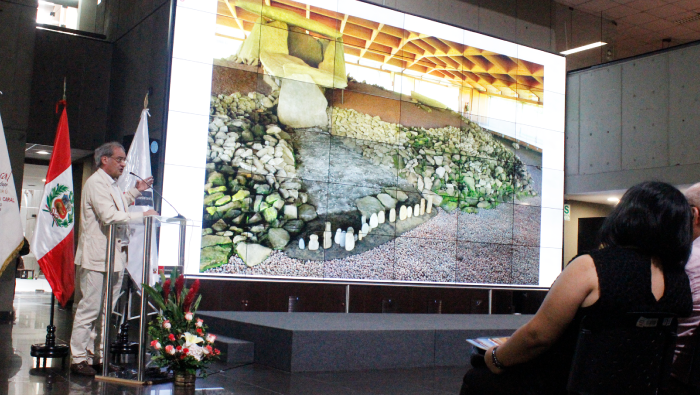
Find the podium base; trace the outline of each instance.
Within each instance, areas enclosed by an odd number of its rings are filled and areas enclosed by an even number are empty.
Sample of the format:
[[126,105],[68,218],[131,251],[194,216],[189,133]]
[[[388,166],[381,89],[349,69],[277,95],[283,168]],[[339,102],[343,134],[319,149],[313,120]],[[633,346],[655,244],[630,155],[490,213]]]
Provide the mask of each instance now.
[[62,358],[62,369],[65,369],[65,363],[66,357],[68,357],[70,353],[70,347],[66,344],[60,344],[48,345],[44,343],[40,344],[35,344],[31,345],[30,356],[37,358],[37,368],[39,368],[40,362],[43,360],[41,368],[46,368],[46,360],[50,358],[53,359],[58,358]]
[[138,386],[155,385],[174,381],[172,377],[158,378],[149,378],[145,380],[141,381],[135,379],[131,379],[122,377],[108,376],[98,375],[94,378],[99,381],[110,382],[125,385]]

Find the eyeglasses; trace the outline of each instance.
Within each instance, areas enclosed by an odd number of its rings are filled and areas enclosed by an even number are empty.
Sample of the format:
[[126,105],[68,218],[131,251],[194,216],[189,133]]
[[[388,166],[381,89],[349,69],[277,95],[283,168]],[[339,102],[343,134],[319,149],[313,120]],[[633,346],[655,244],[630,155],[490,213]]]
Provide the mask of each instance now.
[[124,157],[109,157],[118,163],[119,164],[126,163],[127,161],[128,160]]

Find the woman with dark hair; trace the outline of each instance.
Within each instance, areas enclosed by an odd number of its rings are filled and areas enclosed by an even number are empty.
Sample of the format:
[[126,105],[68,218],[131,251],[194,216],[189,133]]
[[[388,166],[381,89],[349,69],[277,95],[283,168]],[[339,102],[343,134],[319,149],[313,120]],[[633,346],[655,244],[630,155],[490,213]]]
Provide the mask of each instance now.
[[464,377],[460,395],[566,394],[566,387],[580,324],[583,316],[616,319],[628,312],[661,312],[687,316],[692,312],[692,300],[689,282],[684,270],[692,245],[692,213],[687,201],[681,192],[669,184],[658,182],[645,182],[630,188],[604,222],[600,232],[601,249],[575,258],[566,267],[554,283],[534,318],[517,330],[505,344],[488,349],[484,357],[485,366],[473,367]]

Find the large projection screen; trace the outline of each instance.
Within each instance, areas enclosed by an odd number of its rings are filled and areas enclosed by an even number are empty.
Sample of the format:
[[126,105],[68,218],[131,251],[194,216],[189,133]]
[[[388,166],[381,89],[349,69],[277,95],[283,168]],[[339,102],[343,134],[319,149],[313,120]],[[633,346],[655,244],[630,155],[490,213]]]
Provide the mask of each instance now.
[[[443,285],[550,286],[562,268],[564,148],[565,59],[560,56],[411,15],[353,0],[264,1],[248,0],[178,0],[176,15],[164,170],[163,193],[194,225],[187,243],[185,272],[190,275],[307,281],[366,282]],[[177,233],[163,229],[160,240],[161,262],[177,263]],[[163,206],[163,215],[176,215],[170,207]]]

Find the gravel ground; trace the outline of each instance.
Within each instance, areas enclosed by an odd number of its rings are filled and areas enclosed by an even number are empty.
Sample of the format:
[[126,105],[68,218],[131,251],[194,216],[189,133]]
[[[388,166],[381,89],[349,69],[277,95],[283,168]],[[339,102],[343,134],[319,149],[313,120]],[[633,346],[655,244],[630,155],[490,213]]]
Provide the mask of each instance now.
[[281,251],[276,251],[263,263],[250,269],[235,254],[228,264],[207,272],[251,276],[271,276],[379,280],[505,284],[537,284],[539,273],[539,240],[540,208],[536,206],[502,204],[491,210],[482,210],[477,214],[447,213],[439,208],[437,216],[398,237],[373,234],[367,236],[387,240],[374,249],[342,259],[324,259],[324,252],[319,250],[319,260],[302,260],[291,258]]

